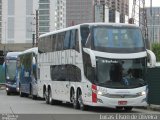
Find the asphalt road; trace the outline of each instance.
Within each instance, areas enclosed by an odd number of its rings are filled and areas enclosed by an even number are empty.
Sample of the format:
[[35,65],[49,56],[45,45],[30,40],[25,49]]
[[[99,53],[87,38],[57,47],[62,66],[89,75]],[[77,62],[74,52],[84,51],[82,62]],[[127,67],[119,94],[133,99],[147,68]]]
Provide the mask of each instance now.
[[[140,117],[136,115],[147,114],[160,114],[160,112],[143,109],[134,109],[130,112],[127,113],[123,111],[116,111],[115,109],[103,108],[98,108],[90,107],[89,110],[85,111],[77,110],[73,109],[72,105],[63,103],[64,104],[58,105],[49,105],[45,103],[45,101],[38,99],[40,100],[33,100],[30,98],[20,97],[17,95],[13,95],[7,96],[5,91],[4,90],[0,90],[0,120],[7,120],[8,117],[8,120],[33,120],[31,119],[37,120],[35,119],[44,120],[62,120],[60,119],[71,120],[96,120],[105,119],[109,120],[109,118],[110,116],[110,119],[114,119],[118,120],[119,116],[117,119],[116,116],[123,115],[135,115],[138,117]],[[130,116],[128,116],[128,119],[131,119]],[[12,117],[16,119],[11,119]],[[157,118],[157,120],[160,119],[160,118]],[[126,118],[121,118],[124,119]]]

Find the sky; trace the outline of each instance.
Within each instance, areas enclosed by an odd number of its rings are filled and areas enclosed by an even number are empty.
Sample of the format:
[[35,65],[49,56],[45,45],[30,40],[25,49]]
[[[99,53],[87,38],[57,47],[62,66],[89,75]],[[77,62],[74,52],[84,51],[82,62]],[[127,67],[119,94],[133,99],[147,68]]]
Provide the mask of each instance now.
[[[152,0],[152,7],[160,7],[160,0]],[[130,7],[129,8],[130,14],[129,17],[131,14],[132,8],[133,0],[129,0]],[[145,0],[145,5],[146,7],[150,7],[150,0]]]

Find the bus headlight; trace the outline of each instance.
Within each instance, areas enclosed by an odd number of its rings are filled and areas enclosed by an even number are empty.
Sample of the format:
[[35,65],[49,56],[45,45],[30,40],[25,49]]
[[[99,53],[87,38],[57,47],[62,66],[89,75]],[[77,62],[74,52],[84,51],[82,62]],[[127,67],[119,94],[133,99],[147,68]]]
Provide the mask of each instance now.
[[137,93],[138,96],[142,96],[146,95],[146,91],[141,92]]
[[6,91],[10,90],[8,89],[10,88],[6,87]]
[[102,95],[104,94],[100,91],[98,91],[97,93],[98,95]]
[[103,88],[99,88],[99,90],[97,90],[97,95],[101,95],[102,96],[106,94],[107,94],[107,89]]
[[141,91],[141,94],[142,96],[147,94],[146,93],[144,90],[142,93]]
[[10,79],[10,77],[8,76],[5,78]]

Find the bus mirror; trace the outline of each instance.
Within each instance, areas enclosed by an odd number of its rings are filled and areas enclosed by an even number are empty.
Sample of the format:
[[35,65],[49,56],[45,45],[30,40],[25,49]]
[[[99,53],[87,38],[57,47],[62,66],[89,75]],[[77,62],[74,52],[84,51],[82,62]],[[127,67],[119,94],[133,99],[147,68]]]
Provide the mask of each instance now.
[[146,37],[145,39],[146,45],[146,49],[150,49],[151,47],[150,48],[150,43],[148,39]]
[[154,53],[150,50],[147,49],[148,59],[149,60],[148,63],[148,67],[152,68],[156,66],[156,57]]
[[85,52],[90,55],[90,56],[92,67],[96,67],[96,60],[95,55],[92,51],[92,50],[87,48],[83,48],[84,52]]
[[35,66],[36,62],[36,58],[34,56],[32,59],[32,64],[34,64]]

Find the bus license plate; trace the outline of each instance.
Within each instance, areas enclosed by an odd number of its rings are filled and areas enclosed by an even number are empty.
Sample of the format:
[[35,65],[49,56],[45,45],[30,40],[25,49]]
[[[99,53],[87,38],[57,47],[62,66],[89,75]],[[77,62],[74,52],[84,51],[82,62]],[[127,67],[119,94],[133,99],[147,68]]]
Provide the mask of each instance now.
[[118,101],[118,105],[127,105],[127,101]]

